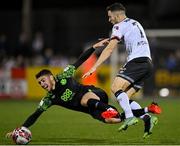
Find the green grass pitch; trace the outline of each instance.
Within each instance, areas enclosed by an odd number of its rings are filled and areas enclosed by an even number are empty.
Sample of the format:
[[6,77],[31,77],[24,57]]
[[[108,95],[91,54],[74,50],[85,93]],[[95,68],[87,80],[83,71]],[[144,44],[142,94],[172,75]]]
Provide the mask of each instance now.
[[[127,131],[120,133],[116,132],[120,124],[105,124],[98,121],[83,113],[76,112],[62,108],[63,107],[54,106],[47,110],[38,120],[34,125],[30,127],[32,134],[32,140],[29,145],[49,144],[56,145],[56,144],[63,145],[124,145],[156,145],[160,144],[165,145],[179,145],[180,143],[180,99],[171,99],[159,98],[158,101],[162,107],[163,111],[162,115],[158,115],[159,121],[158,125],[153,129],[153,134],[149,138],[144,140],[142,137],[143,135],[143,129],[144,129],[142,120],[139,120],[139,122],[136,126],[129,127]],[[10,140],[5,138],[6,132],[12,130],[24,122],[24,121],[36,108],[39,102],[21,101],[10,101],[0,100],[0,145],[8,145],[15,144]],[[148,105],[152,100],[139,100],[142,106]]]

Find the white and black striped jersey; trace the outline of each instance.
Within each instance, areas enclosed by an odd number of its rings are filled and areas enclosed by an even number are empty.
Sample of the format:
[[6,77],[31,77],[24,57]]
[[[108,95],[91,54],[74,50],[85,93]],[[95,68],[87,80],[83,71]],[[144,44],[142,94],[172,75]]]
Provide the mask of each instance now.
[[128,18],[125,19],[119,23],[115,24],[112,29],[112,32],[111,39],[113,39],[115,38],[119,40],[123,40],[125,44],[127,53],[128,55],[127,62],[135,58],[143,57],[147,57],[151,59],[151,55],[148,41],[146,35],[142,26],[138,21]]

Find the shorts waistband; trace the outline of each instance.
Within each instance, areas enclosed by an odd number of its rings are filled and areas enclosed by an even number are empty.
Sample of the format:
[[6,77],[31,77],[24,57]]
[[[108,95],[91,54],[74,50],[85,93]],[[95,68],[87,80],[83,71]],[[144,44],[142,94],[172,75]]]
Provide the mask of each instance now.
[[152,60],[148,57],[137,57],[139,58],[135,58],[128,62],[148,62],[152,63]]

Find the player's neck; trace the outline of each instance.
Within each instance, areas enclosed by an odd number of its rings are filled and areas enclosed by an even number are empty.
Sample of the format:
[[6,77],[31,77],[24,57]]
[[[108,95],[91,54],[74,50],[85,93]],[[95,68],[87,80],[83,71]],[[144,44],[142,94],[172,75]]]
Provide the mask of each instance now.
[[126,15],[121,15],[120,20],[119,18],[119,23],[125,20],[127,17]]

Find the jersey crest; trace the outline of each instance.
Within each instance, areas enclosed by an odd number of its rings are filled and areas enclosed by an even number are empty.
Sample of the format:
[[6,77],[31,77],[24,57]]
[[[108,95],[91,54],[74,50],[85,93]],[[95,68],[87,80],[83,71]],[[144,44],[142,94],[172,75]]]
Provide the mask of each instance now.
[[60,80],[61,85],[65,85],[67,82],[67,80],[65,79],[61,79],[61,82]]

